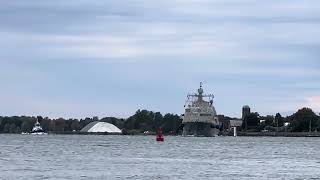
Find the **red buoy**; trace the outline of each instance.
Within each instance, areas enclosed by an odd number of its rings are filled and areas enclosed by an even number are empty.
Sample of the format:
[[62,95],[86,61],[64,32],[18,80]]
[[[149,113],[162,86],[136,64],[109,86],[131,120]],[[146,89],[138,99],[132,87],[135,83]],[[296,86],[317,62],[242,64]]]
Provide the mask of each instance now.
[[164,140],[164,137],[162,133],[162,129],[160,127],[157,132],[156,141],[161,142],[165,141]]

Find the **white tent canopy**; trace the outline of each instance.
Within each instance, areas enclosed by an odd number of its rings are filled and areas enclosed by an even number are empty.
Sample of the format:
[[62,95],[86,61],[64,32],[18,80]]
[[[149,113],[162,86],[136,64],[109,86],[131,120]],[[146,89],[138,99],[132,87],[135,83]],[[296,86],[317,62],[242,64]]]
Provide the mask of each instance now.
[[121,133],[121,130],[119,128],[112,124],[105,122],[93,122],[91,123],[90,123],[81,130],[81,132],[86,132],[101,133],[99,132],[104,133],[104,132],[111,133]]

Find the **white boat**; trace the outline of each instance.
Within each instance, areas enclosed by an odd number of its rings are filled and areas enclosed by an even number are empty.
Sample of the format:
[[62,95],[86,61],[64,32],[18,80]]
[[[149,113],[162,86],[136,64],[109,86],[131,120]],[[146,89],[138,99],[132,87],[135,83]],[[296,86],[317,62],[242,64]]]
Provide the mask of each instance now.
[[40,124],[38,120],[37,120],[31,132],[30,133],[30,134],[37,135],[43,135],[48,133],[45,133]]

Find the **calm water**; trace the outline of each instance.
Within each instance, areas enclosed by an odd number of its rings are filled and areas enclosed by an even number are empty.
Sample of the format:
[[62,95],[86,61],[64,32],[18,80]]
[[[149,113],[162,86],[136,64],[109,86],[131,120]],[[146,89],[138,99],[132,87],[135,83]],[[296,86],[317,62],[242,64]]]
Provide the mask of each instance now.
[[288,138],[256,137],[228,137],[202,138],[166,137],[165,143],[156,143],[153,136],[120,136],[48,135],[0,135],[0,179],[119,179],[236,179],[320,179],[320,138]]

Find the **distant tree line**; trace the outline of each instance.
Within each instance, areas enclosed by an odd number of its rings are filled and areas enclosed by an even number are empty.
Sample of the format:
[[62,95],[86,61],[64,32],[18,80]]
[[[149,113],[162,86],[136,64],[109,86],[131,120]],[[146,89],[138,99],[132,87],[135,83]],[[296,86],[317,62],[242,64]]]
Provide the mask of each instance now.
[[265,116],[260,116],[257,112],[249,114],[248,116],[244,117],[244,120],[242,125],[242,129],[246,131],[246,130],[251,131],[278,131],[297,132],[320,131],[320,117],[309,108],[302,108],[297,111],[297,112],[290,116],[284,117],[279,113],[278,113],[274,116],[269,115]]
[[[13,133],[30,132],[32,129],[37,119],[40,123],[43,129],[48,132],[55,132],[59,133],[68,132],[77,132],[90,123],[96,121],[107,122],[113,124],[122,130],[124,134],[155,133],[158,128],[162,128],[163,132],[167,134],[180,134],[182,129],[182,120],[179,115],[173,114],[167,114],[163,115],[159,112],[154,112],[146,110],[138,110],[135,114],[126,119],[111,117],[107,117],[100,119],[97,117],[81,119],[67,119],[61,118],[55,119],[51,119],[47,117],[43,118],[42,116],[33,117],[27,116],[20,116],[4,117],[0,116],[0,133]],[[269,115],[267,116],[260,116],[259,113],[251,113],[243,120],[242,130],[247,131],[280,131],[297,132],[320,131],[320,117],[309,108],[302,108],[292,115],[283,118],[279,112],[274,116]],[[219,119],[223,121],[228,121],[234,118],[226,117],[228,116],[219,115]]]
[[135,133],[150,132],[156,132],[157,128],[162,128],[163,132],[167,134],[178,134],[181,129],[181,126],[182,120],[179,115],[173,114],[165,114],[164,116],[159,112],[155,112],[144,110],[138,110],[135,114],[127,119],[124,123],[124,133],[135,134]]
[[48,132],[55,132],[74,131],[78,131],[91,122],[98,120],[96,117],[92,118],[88,118],[77,120],[79,119],[65,119],[61,118],[55,119],[50,119],[47,117],[43,118],[42,116],[33,117],[27,116],[20,116],[4,117],[0,116],[0,133],[13,133],[30,132],[32,129],[34,125],[37,120],[39,121],[43,129]]
[[81,119],[67,119],[61,118],[55,119],[51,119],[47,117],[43,118],[42,116],[33,117],[27,116],[20,116],[4,117],[0,116],[0,133],[15,133],[30,132],[38,118],[38,120],[43,128],[46,132],[57,132],[61,133],[66,132],[75,132],[79,131],[84,127],[90,123],[96,121],[107,122],[113,124],[119,128],[122,129],[125,134],[134,134],[148,132],[156,132],[157,128],[162,128],[165,133],[170,133],[174,134],[178,133],[182,120],[178,115],[172,114],[165,114],[164,116],[159,112],[155,112],[144,110],[138,110],[135,114],[126,119],[117,118],[113,117],[107,117],[100,119],[97,117]]

